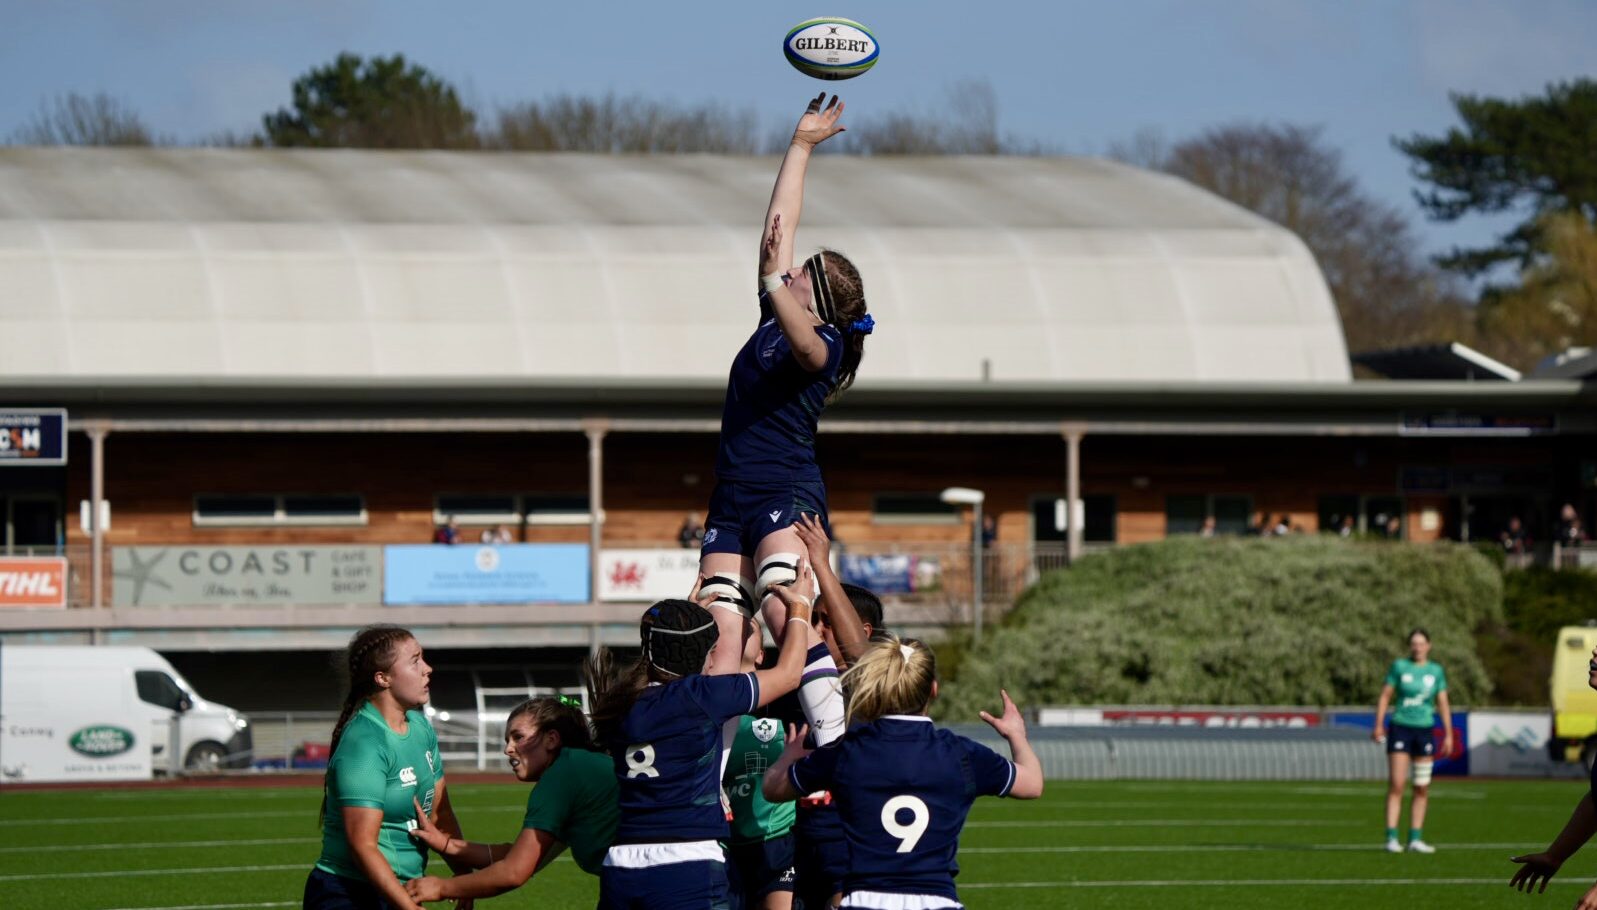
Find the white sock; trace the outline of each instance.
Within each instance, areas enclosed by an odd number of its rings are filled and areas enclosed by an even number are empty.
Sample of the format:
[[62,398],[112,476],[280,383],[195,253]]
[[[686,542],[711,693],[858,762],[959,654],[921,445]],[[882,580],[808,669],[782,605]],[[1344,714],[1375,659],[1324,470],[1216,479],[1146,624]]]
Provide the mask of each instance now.
[[845,706],[837,667],[826,645],[820,643],[809,648],[798,694],[799,701],[810,727],[811,735],[818,747],[840,738],[844,731]]

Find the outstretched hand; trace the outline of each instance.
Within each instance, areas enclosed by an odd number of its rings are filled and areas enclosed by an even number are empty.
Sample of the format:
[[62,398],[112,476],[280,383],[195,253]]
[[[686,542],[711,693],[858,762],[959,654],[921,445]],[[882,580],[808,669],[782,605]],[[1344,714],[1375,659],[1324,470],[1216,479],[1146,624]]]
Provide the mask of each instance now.
[[765,276],[776,272],[785,271],[781,262],[782,233],[781,218],[780,213],[775,213],[769,225],[761,248],[760,265],[760,275]]
[[1017,707],[1011,699],[1006,690],[1001,689],[1001,694],[1003,709],[1001,716],[995,717],[984,710],[979,712],[979,716],[1007,740],[1017,735],[1024,736],[1025,732],[1025,725],[1023,717]]
[[410,836],[420,841],[436,853],[443,854],[448,844],[449,836],[437,827],[418,801],[413,796],[413,803],[416,813],[416,825],[410,832]]
[[808,559],[811,566],[830,566],[830,540],[818,517],[812,513],[802,513],[792,526],[807,550]]
[[835,94],[823,109],[822,105],[827,93],[823,91],[810,101],[805,113],[800,119],[795,130],[793,141],[811,147],[845,130],[838,122],[845,105]]
[[1556,861],[1547,852],[1540,853],[1510,857],[1512,862],[1520,865],[1510,880],[1510,886],[1526,893],[1544,893],[1547,886],[1562,864]]

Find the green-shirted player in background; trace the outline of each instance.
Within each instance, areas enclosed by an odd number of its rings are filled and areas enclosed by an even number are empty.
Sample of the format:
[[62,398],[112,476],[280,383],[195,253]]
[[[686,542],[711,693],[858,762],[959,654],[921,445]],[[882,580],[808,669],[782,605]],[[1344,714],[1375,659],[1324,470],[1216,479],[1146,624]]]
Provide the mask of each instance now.
[[410,897],[421,902],[495,897],[522,885],[568,847],[581,870],[597,876],[614,837],[619,817],[617,779],[610,755],[593,751],[591,733],[580,707],[557,698],[538,698],[521,703],[507,718],[505,753],[518,780],[537,783],[529,795],[521,832],[513,843],[493,845],[467,842],[428,823],[421,812],[414,836],[440,855],[461,861],[477,871],[447,879],[425,877],[413,879],[405,885]]
[[458,837],[461,829],[449,805],[436,735],[421,709],[428,699],[431,669],[424,660],[421,646],[409,631],[389,624],[364,628],[351,640],[345,656],[351,683],[334,731],[321,811],[323,850],[306,883],[303,905],[306,910],[416,910],[419,906],[408,895],[402,883],[424,874],[426,849],[408,835],[419,805],[435,827]]
[[[726,845],[727,871],[732,907],[747,910],[791,910],[795,885],[795,843],[792,831],[796,818],[796,803],[769,803],[761,792],[765,770],[781,756],[785,744],[782,722],[774,718],[739,717],[737,730],[728,751],[723,780],[724,790],[730,803],[731,835]],[[757,627],[745,639],[740,672],[754,672],[763,657],[763,641]]]
[[[1409,851],[1427,854],[1436,852],[1422,837],[1436,748],[1432,731],[1439,710],[1444,733],[1440,751],[1444,756],[1451,752],[1453,741],[1452,719],[1445,672],[1441,665],[1429,660],[1431,641],[1427,631],[1417,627],[1408,636],[1409,658],[1395,660],[1390,668],[1378,702],[1372,736],[1377,743],[1385,742],[1389,763],[1389,787],[1386,799],[1386,850],[1399,854],[1403,849],[1398,832],[1404,786],[1408,778],[1411,760],[1413,769],[1413,795],[1410,813]],[[1395,692],[1398,700],[1389,731],[1384,721]]]

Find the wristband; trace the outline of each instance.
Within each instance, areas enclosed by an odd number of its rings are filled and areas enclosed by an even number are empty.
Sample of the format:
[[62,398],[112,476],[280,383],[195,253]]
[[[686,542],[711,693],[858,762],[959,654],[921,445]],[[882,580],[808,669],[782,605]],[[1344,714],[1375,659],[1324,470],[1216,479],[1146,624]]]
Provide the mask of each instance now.
[[773,293],[777,288],[785,287],[784,272],[778,271],[762,276],[761,280],[763,288],[768,294]]
[[795,623],[801,623],[807,626],[813,627],[809,621],[801,617],[790,617],[786,620],[788,624]]

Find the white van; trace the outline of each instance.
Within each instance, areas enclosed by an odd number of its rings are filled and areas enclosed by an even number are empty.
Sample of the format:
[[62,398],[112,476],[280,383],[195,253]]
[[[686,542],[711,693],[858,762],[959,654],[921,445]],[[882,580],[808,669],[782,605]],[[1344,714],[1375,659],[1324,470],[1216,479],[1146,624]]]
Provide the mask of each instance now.
[[253,743],[248,719],[231,708],[205,700],[163,657],[145,646],[56,646],[4,645],[0,647],[0,782],[141,779],[171,769],[172,718],[179,715],[177,748],[183,769],[202,772],[251,765]]

